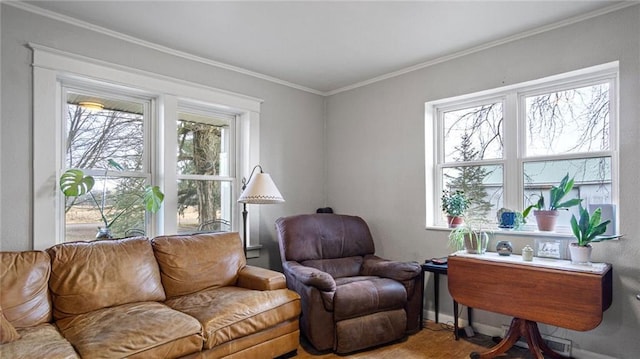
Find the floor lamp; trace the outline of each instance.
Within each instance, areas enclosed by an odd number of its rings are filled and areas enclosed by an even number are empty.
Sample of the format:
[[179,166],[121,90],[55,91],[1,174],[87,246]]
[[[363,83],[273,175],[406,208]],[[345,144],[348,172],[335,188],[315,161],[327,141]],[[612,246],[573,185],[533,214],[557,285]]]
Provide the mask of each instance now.
[[[283,203],[285,201],[269,174],[265,173],[260,165],[256,165],[252,170],[248,179],[242,178],[242,193],[237,201],[243,204],[243,209],[242,213],[243,221],[243,246],[246,259],[247,253],[247,204],[270,204]],[[256,169],[259,169],[259,173],[256,173]]]

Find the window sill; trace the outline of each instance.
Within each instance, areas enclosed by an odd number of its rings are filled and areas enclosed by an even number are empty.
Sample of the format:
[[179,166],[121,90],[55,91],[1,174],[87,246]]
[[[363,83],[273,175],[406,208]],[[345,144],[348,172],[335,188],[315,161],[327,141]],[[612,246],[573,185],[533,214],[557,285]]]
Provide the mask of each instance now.
[[[574,238],[573,234],[567,228],[567,231],[562,230],[562,228],[560,232],[548,232],[538,231],[534,229],[532,230],[506,230],[498,228],[488,230],[493,234],[498,236],[515,237],[538,237],[551,238],[566,239],[570,239]],[[445,231],[449,232],[453,229],[451,228],[439,226],[426,226],[425,230]]]

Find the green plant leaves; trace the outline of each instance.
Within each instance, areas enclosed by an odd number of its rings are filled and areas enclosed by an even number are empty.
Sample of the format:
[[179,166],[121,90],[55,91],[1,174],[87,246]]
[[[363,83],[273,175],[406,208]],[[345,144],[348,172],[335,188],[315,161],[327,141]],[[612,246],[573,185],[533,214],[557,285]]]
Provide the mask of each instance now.
[[75,197],[83,195],[91,191],[95,183],[94,177],[90,176],[85,176],[83,171],[78,169],[69,169],[62,174],[59,180],[60,188],[64,195],[70,197]]
[[619,236],[613,236],[598,238],[597,237],[605,232],[610,220],[607,220],[601,223],[601,208],[598,208],[590,215],[587,209],[583,208],[580,204],[579,210],[580,220],[576,219],[575,215],[572,215],[571,222],[572,232],[577,239],[580,246],[584,246],[592,242],[596,242],[609,239],[617,238]]
[[159,186],[146,186],[143,199],[145,206],[146,210],[152,213],[154,213],[158,211],[162,203],[164,198],[164,194],[160,190]]

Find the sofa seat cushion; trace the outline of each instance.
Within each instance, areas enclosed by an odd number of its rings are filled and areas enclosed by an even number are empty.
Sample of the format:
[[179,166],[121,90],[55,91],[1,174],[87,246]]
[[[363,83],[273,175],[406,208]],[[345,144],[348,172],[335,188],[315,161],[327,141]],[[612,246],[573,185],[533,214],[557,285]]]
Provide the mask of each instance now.
[[82,357],[91,358],[136,358],[153,357],[174,358],[200,351],[203,343],[200,323],[195,319],[185,314],[170,308],[163,304],[154,302],[138,302],[98,310],[59,320],[56,323],[62,333],[73,345]]
[[54,325],[47,323],[17,330],[21,338],[13,342],[0,345],[0,358],[25,359],[42,358],[45,352],[47,358],[56,359],[65,359],[80,358],[72,346],[60,333]]
[[266,291],[259,291],[236,287],[220,287],[207,289],[194,293],[170,299],[165,302],[168,306],[197,318],[202,325],[205,343],[204,348],[209,349],[220,344],[258,332],[275,326],[286,321],[297,318],[300,313],[300,298],[295,292],[285,289]]
[[333,299],[334,317],[336,321],[342,320],[388,310],[403,308],[407,300],[407,295],[405,287],[400,283],[394,280],[386,278],[368,277],[359,277],[363,280],[357,280],[353,277],[343,283],[337,281],[337,287]]

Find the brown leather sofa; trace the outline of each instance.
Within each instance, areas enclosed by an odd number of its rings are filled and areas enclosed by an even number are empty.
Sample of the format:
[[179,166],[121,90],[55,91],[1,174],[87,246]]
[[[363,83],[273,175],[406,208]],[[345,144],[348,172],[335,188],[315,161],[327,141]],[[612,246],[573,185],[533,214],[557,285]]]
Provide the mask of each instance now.
[[116,240],[64,243],[44,251],[0,252],[0,284],[1,358],[177,358],[272,358],[295,352],[299,343],[300,298],[296,293],[287,289],[282,273],[247,265],[238,233],[181,236],[161,236],[150,240],[143,237]]
[[361,217],[323,213],[292,216],[278,219],[276,225],[284,273],[287,279],[287,286],[301,295],[302,305],[301,328],[304,335],[318,351],[331,350],[343,354],[394,341],[421,329],[420,316],[423,294],[420,264],[385,260],[375,255],[374,243],[368,226]]

